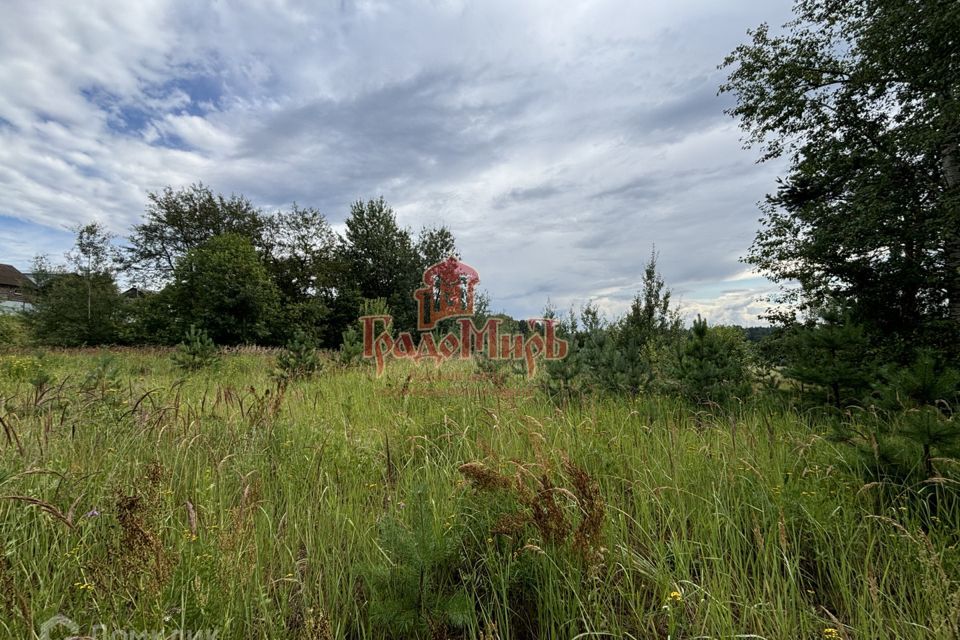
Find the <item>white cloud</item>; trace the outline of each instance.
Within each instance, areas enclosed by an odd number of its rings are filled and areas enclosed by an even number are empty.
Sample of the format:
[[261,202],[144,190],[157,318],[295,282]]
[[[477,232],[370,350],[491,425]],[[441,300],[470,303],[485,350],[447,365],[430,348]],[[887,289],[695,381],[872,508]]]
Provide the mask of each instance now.
[[[740,278],[745,270],[736,260],[746,251],[756,227],[756,202],[772,187],[777,166],[755,166],[753,153],[741,151],[736,128],[721,112],[716,65],[760,21],[782,22],[789,2],[601,2],[413,1],[405,3],[348,0],[327,5],[304,1],[193,3],[180,0],[68,2],[15,0],[0,27],[0,219],[28,221],[55,230],[96,217],[121,234],[141,216],[148,191],[202,180],[220,191],[243,193],[264,206],[316,205],[340,223],[353,199],[383,194],[409,226],[446,221],[456,231],[466,259],[477,267],[495,303],[518,315],[533,314],[550,298],[560,306],[595,298],[612,314],[623,310],[632,296],[653,242],[668,283],[680,292]],[[742,292],[686,301],[716,317],[743,318],[755,309]],[[53,231],[44,239],[0,234],[0,259],[42,251],[68,240]]]

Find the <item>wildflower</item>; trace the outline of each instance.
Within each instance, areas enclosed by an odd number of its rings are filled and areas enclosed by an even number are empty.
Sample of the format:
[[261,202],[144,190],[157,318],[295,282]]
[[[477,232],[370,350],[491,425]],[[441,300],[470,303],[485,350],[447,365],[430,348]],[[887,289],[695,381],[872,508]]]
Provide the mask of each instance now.
[[674,602],[678,603],[682,601],[682,594],[678,591],[672,591],[669,595],[669,599]]
[[828,627],[823,630],[823,638],[830,640],[838,640],[841,636],[836,628]]
[[84,518],[91,518],[96,517],[100,515],[100,512],[95,508],[93,508],[84,515]]

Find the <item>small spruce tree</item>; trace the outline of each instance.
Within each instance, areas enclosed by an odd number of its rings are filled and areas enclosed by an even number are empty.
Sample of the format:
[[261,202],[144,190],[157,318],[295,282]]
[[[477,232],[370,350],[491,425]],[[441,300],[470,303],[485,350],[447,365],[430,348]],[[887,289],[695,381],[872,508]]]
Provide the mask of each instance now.
[[828,399],[838,409],[842,407],[845,400],[858,398],[866,391],[873,376],[868,340],[863,327],[855,323],[838,307],[826,307],[819,312],[817,320],[804,325],[794,327],[785,340],[785,352],[786,360],[785,375],[803,384],[826,390]]
[[273,376],[280,382],[287,382],[311,377],[320,371],[321,365],[314,344],[302,330],[297,330],[291,340],[287,343],[286,347],[277,357],[277,365]]
[[697,315],[690,334],[680,350],[677,360],[677,377],[683,397],[698,403],[713,402],[721,404],[735,396],[741,397],[749,393],[750,389],[746,352],[742,336],[729,332],[724,333],[717,328],[709,328],[706,320]]
[[184,338],[175,351],[172,356],[175,365],[179,368],[186,371],[195,371],[212,366],[219,361],[219,350],[207,333],[203,330],[191,325]]
[[960,423],[954,410],[960,400],[960,372],[939,362],[932,351],[921,351],[911,365],[906,367],[889,368],[882,372],[881,381],[877,386],[875,397],[879,411],[867,430],[862,425],[846,424],[840,425],[837,435],[839,439],[853,445],[859,450],[868,469],[873,477],[901,482],[926,480],[941,475],[936,463],[936,459],[955,459],[960,457]]

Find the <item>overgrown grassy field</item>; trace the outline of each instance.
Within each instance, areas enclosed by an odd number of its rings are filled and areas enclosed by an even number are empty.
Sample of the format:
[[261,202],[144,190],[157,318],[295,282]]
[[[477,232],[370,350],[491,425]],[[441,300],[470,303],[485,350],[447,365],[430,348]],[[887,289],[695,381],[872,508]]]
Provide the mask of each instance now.
[[216,629],[219,638],[452,637],[488,638],[957,638],[960,612],[960,509],[929,510],[929,503],[866,481],[856,472],[852,452],[827,440],[828,418],[798,412],[769,399],[724,412],[696,412],[667,397],[593,398],[557,407],[521,378],[504,385],[478,377],[471,362],[420,368],[397,364],[378,380],[368,368],[340,369],[329,362],[320,376],[277,389],[267,354],[230,354],[216,369],[185,375],[160,351],[89,352],[0,356],[0,541],[0,638],[37,638],[44,622],[59,612],[87,633],[95,625],[171,638]]

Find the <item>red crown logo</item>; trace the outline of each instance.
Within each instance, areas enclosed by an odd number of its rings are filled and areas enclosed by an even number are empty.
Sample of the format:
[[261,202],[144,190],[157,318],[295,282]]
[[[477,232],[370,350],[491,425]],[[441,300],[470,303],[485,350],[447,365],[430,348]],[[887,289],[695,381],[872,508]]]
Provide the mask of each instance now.
[[418,329],[423,332],[433,329],[440,320],[451,317],[472,316],[474,311],[474,287],[480,281],[478,271],[453,257],[427,267],[423,274],[424,287],[416,290],[413,295],[418,304]]

